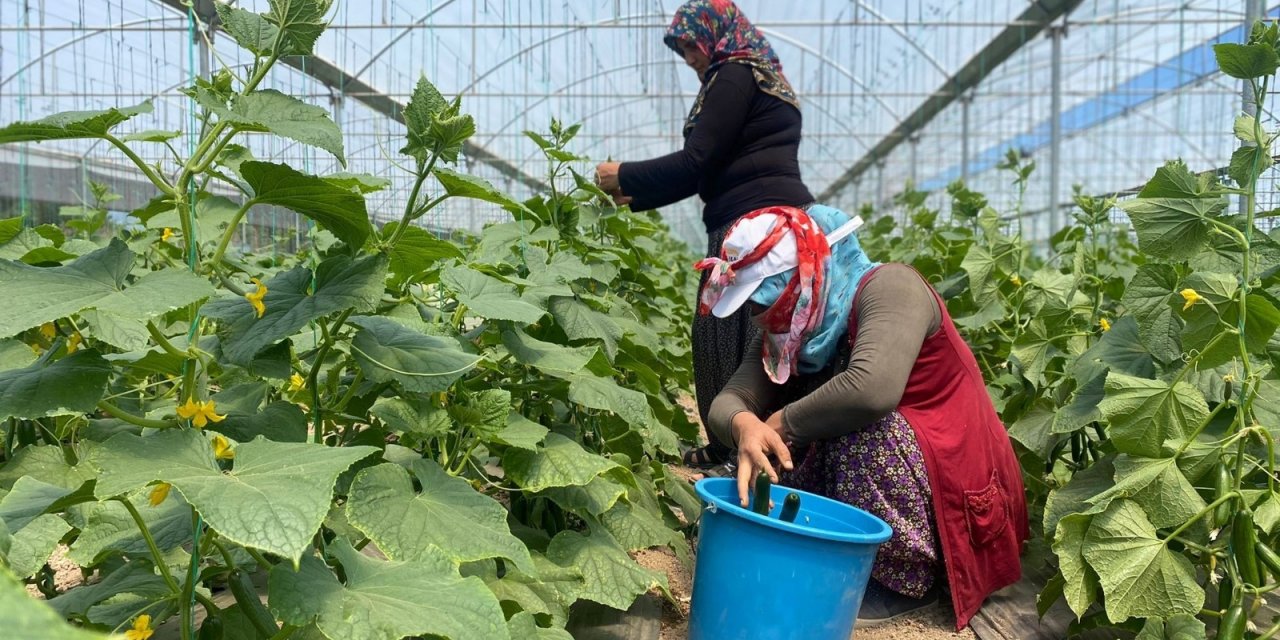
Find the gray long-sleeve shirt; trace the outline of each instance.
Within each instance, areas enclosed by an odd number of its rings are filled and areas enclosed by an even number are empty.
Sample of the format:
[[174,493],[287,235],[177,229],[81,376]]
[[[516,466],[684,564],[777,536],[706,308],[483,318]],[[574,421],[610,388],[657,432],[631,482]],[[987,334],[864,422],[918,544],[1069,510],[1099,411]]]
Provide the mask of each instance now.
[[815,373],[793,377],[786,385],[775,385],[767,376],[761,362],[762,338],[757,338],[749,347],[737,372],[712,403],[708,425],[723,442],[736,442],[731,425],[735,415],[746,410],[764,419],[781,407],[786,439],[802,446],[813,441],[834,438],[862,428],[886,416],[897,407],[923,342],[941,328],[941,312],[930,288],[915,271],[904,265],[888,264],[875,271],[861,285],[854,312],[857,326],[856,344],[850,351],[846,337],[827,369]]

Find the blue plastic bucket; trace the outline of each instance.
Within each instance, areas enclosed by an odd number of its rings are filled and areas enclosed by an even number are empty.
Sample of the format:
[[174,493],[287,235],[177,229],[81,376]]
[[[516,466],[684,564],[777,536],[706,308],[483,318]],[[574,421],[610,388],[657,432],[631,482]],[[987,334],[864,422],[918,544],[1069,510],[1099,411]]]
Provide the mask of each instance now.
[[[768,518],[738,506],[736,479],[710,478],[699,481],[694,488],[704,504],[699,529],[689,628],[689,640],[847,640],[851,635],[879,545],[891,538],[890,525],[864,510],[814,494],[774,485],[771,496],[775,506]],[[777,519],[786,494],[794,491],[802,497],[799,513],[793,524]]]

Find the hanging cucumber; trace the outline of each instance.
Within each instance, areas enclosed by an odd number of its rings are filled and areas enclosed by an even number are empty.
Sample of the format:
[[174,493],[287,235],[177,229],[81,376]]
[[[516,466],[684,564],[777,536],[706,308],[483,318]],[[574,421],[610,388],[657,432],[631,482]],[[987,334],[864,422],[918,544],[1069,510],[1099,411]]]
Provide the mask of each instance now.
[[[1214,498],[1218,499],[1230,492],[1231,480],[1230,473],[1225,462],[1218,462],[1215,473],[1215,491]],[[1213,526],[1219,528],[1225,526],[1231,518],[1233,498],[1222,502],[1215,508]]]
[[1280,581],[1280,555],[1261,541],[1255,542],[1255,549],[1258,560],[1266,568],[1277,581]]
[[783,506],[779,515],[779,519],[786,522],[793,522],[798,514],[800,503],[800,497],[797,493],[793,492],[788,494],[784,500]]
[[1247,621],[1244,612],[1243,604],[1235,604],[1228,609],[1219,622],[1217,639],[1222,640],[1243,640]]
[[1231,606],[1233,601],[1234,583],[1228,571],[1222,578],[1218,585],[1218,610],[1224,615]]
[[280,630],[272,615],[263,604],[247,572],[236,569],[228,579],[228,585],[236,601],[255,629],[261,634],[267,637],[274,635]]
[[767,472],[761,471],[756,478],[754,498],[752,506],[754,512],[767,516],[770,510],[770,504],[771,480]]
[[224,634],[224,626],[222,620],[218,617],[211,617],[205,619],[197,635],[197,640],[223,640]]
[[1241,579],[1245,585],[1258,586],[1262,583],[1258,565],[1258,559],[1255,552],[1256,538],[1252,513],[1246,510],[1242,510],[1236,514],[1232,523],[1231,542],[1231,549],[1237,565]]

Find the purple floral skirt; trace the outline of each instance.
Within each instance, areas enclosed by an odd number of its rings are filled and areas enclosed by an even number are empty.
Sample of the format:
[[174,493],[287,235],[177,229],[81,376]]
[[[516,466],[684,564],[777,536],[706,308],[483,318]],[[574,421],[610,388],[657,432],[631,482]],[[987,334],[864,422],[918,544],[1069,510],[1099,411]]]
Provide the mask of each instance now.
[[923,456],[911,427],[903,416],[895,411],[876,423],[838,438],[812,443],[799,467],[782,480],[786,484],[858,507],[879,517],[893,527],[892,537],[879,548],[872,575],[883,586],[910,597],[922,597],[934,584],[940,568],[938,544],[930,488]]

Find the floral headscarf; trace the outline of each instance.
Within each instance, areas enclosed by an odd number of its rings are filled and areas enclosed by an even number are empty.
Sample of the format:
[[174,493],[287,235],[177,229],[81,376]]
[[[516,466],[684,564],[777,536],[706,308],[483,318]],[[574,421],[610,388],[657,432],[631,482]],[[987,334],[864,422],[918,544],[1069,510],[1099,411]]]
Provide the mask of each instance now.
[[798,208],[782,206],[762,208],[745,215],[737,224],[764,215],[777,216],[777,220],[760,243],[734,260],[725,255],[700,260],[694,268],[712,271],[700,296],[699,314],[707,315],[734,281],[735,273],[764,259],[789,232],[795,237],[797,267],[764,279],[749,300],[768,307],[758,320],[764,331],[763,365],[771,380],[778,384],[786,383],[794,373],[817,371],[826,365],[847,322],[858,281],[872,266],[852,234],[832,247],[826,236],[850,220],[846,213],[816,204],[808,213]]
[[765,93],[775,96],[799,109],[799,102],[793,89],[783,73],[781,63],[765,36],[745,17],[731,0],[690,0],[678,8],[664,38],[664,44],[683,57],[680,42],[691,42],[710,59],[710,64],[704,76],[712,81],[705,81],[685,122],[683,133],[687,138],[700,114],[705,94],[714,80],[713,71],[728,63],[744,64],[751,68],[758,87]]

